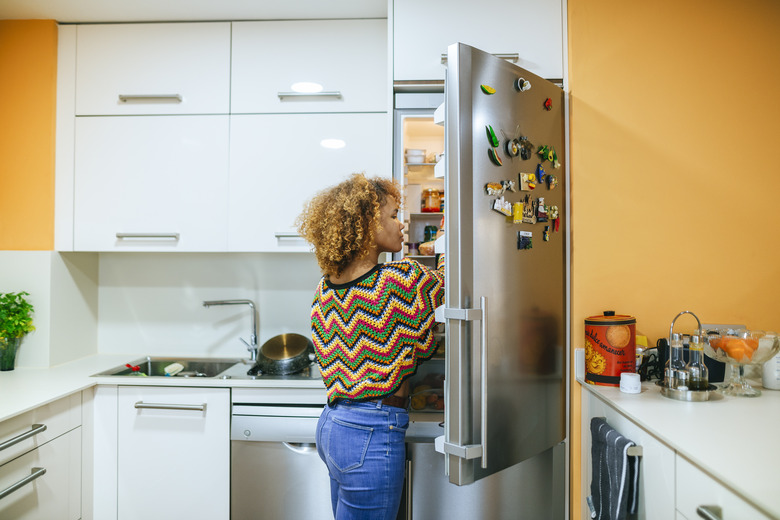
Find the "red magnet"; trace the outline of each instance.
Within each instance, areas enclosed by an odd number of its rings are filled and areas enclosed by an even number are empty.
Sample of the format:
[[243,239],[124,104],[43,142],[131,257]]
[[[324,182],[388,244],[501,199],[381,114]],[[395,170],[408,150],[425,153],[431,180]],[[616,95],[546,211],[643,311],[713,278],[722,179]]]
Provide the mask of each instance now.
[[544,103],[544,108],[548,111],[550,111],[552,108],[552,102],[551,98],[547,98]]

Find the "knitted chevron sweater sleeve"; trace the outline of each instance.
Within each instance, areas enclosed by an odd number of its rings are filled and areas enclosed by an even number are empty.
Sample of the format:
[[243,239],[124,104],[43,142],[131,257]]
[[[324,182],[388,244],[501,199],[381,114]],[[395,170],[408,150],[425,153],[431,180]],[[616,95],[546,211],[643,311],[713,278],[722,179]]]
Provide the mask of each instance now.
[[311,313],[313,342],[327,392],[329,402],[342,398],[357,400],[371,400],[390,395],[396,391],[405,378],[413,374],[420,362],[431,357],[435,349],[433,334],[435,308],[444,302],[444,265],[443,254],[435,271],[414,260],[407,259],[381,264],[356,280],[342,285],[331,284],[323,278],[317,287]]

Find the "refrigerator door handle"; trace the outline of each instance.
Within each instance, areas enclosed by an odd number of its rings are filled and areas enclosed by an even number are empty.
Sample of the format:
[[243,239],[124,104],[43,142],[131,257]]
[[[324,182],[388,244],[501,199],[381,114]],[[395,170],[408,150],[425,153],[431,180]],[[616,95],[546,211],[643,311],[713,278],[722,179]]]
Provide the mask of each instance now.
[[481,334],[480,371],[481,415],[480,419],[481,435],[481,444],[462,445],[448,442],[443,443],[443,452],[465,459],[481,458],[481,468],[487,468],[487,419],[488,415],[487,408],[488,399],[487,388],[487,356],[488,348],[487,329],[487,298],[483,296],[480,300],[480,308],[461,309],[457,308],[444,308],[444,319],[467,321],[480,321]]

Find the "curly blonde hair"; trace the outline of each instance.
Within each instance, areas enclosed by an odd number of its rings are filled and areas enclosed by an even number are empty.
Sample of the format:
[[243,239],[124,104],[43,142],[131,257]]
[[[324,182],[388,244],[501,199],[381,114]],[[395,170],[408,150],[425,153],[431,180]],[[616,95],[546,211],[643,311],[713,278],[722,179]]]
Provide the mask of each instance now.
[[365,256],[374,242],[375,234],[380,225],[380,209],[391,196],[400,204],[401,192],[399,186],[392,180],[380,177],[366,178],[364,174],[358,172],[337,185],[320,192],[306,204],[303,212],[297,217],[296,224],[300,235],[314,245],[314,252],[322,272],[327,276],[339,276],[352,262]]

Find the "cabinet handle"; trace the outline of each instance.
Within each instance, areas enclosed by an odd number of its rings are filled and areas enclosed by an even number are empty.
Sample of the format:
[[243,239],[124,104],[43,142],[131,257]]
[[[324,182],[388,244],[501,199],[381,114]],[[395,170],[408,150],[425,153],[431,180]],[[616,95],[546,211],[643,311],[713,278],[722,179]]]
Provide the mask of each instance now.
[[148,409],[171,410],[201,411],[206,411],[206,403],[199,405],[179,404],[157,403],[144,403],[142,400],[134,404],[135,409]]
[[0,444],[0,452],[12,446],[33,436],[46,430],[47,426],[44,424],[33,424],[30,430],[19,435]]
[[[519,60],[519,53],[514,53],[506,54],[494,53],[492,55],[498,58],[503,59],[509,61],[516,64]],[[441,54],[441,63],[446,64],[448,60],[447,54]]]
[[300,234],[293,232],[275,232],[274,237],[278,239],[302,239],[302,236]]
[[116,232],[116,239],[169,239],[178,241],[180,237],[180,234],[175,232],[165,233],[126,233]]
[[8,495],[16,491],[24,486],[29,483],[40,477],[46,473],[46,468],[33,467],[31,470],[31,474],[8,487],[0,492],[0,499],[4,498]]
[[703,506],[698,506],[696,511],[699,517],[703,518],[707,520],[723,520],[722,512],[722,508],[718,506],[710,505],[701,505]]
[[342,93],[339,91],[323,91],[321,92],[312,93],[298,92],[278,92],[277,94],[280,100],[290,97],[327,97],[342,98]]
[[152,101],[156,100],[163,101],[172,101],[180,104],[183,100],[183,97],[179,94],[158,94],[136,95],[119,94],[118,97],[120,102],[125,103],[132,101]]

